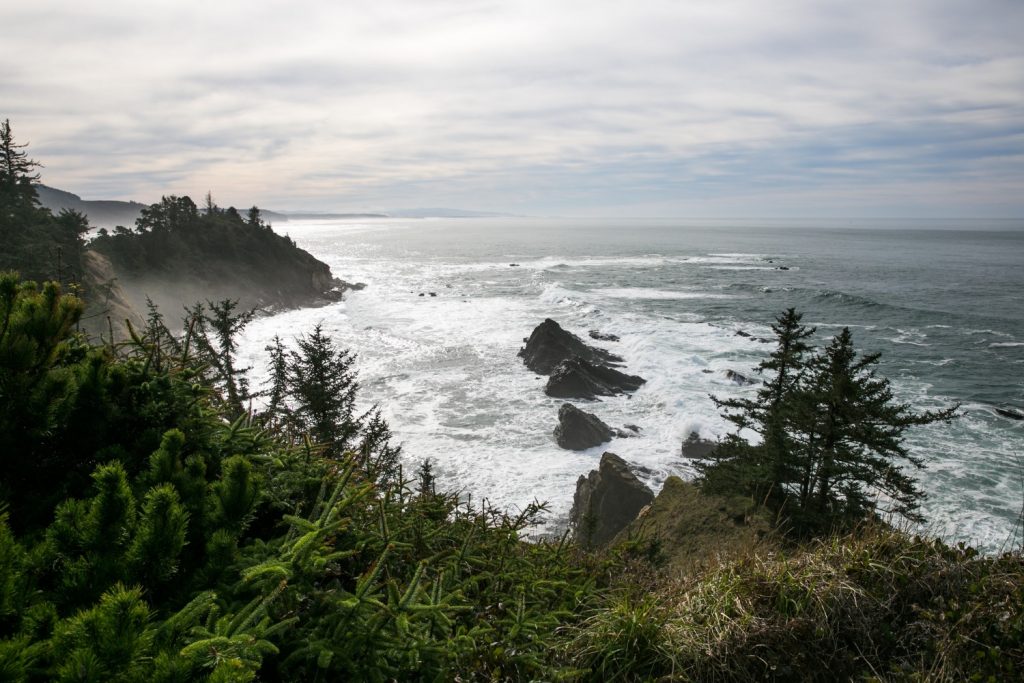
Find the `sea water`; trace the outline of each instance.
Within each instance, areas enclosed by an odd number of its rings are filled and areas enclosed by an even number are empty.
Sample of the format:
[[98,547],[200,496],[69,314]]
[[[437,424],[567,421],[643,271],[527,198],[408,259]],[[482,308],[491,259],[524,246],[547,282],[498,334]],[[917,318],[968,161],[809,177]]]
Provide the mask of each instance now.
[[[898,399],[921,411],[962,404],[962,416],[954,422],[911,429],[905,442],[928,466],[917,474],[924,492],[925,531],[953,541],[964,540],[993,551],[1012,543],[1024,500],[1024,423],[997,415],[995,406],[1024,406],[1024,232],[1018,224],[994,222],[867,222],[849,223],[686,220],[466,219],[295,221],[274,226],[330,266],[337,277],[368,285],[337,303],[260,317],[247,328],[241,350],[257,384],[266,378],[266,345],[277,334],[288,344],[319,322],[339,346],[356,352],[362,408],[378,404],[402,446],[409,467],[430,458],[442,487],[513,509],[537,500],[549,503],[548,530],[564,526],[578,477],[594,468],[607,449],[634,463],[656,493],[668,475],[693,476],[692,464],[680,456],[680,443],[693,430],[712,440],[730,431],[709,396],[753,395],[757,388],[736,386],[725,374],[728,369],[749,376],[771,348],[769,323],[788,306],[800,310],[822,346],[845,326],[851,329],[858,349],[883,353],[879,371],[891,379]],[[613,427],[639,425],[640,433],[579,453],[558,448],[552,434],[561,400],[543,395],[544,378],[529,371],[516,354],[535,326],[548,316],[587,341],[624,357],[625,371],[648,379],[635,394],[577,403]],[[590,340],[589,330],[619,336],[619,342]]]

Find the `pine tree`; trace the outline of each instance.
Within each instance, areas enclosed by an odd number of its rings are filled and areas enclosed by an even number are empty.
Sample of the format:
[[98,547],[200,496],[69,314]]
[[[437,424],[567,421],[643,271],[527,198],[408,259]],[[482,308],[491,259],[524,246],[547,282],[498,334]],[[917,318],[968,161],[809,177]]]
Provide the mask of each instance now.
[[206,306],[198,302],[189,311],[190,321],[194,328],[196,342],[205,361],[209,363],[218,384],[226,393],[226,401],[235,418],[245,412],[245,403],[250,398],[246,373],[250,368],[237,366],[238,336],[256,314],[254,309],[235,313],[239,301],[226,299],[218,302],[208,301]]
[[860,519],[880,508],[920,521],[916,510],[923,495],[913,478],[902,469],[902,462],[918,470],[924,466],[922,459],[909,453],[903,442],[903,435],[910,427],[950,421],[956,415],[959,405],[944,410],[915,413],[907,404],[896,402],[889,380],[876,374],[875,368],[880,357],[878,353],[859,355],[854,349],[850,330],[846,327],[810,364],[800,418],[794,421],[801,444],[802,473],[799,480],[798,507],[808,521],[817,525],[849,522]]
[[329,455],[336,457],[345,451],[351,440],[359,431],[360,421],[354,417],[354,404],[358,388],[353,367],[355,358],[349,351],[338,349],[323,329],[322,324],[317,324],[309,335],[297,339],[298,350],[291,352],[288,367],[288,381],[292,403],[293,418],[299,428],[308,433],[325,446]]
[[288,357],[287,352],[279,335],[275,335],[271,344],[264,348],[270,354],[269,363],[270,377],[264,394],[267,398],[267,408],[265,412],[269,416],[280,416],[287,408],[285,401],[288,394]]
[[[795,479],[794,445],[788,431],[808,356],[812,348],[806,341],[816,330],[801,325],[802,315],[790,307],[771,326],[778,343],[771,355],[756,368],[756,372],[765,378],[754,399],[744,398],[712,399],[718,408],[726,411],[724,417],[735,425],[738,431],[721,442],[706,462],[696,464],[703,476],[709,489],[739,491],[751,494],[760,499],[768,497],[780,502],[786,495],[789,487]],[[754,448],[744,439],[739,437],[739,432],[746,429],[758,433],[762,443]]]
[[0,125],[0,193],[16,195],[35,203],[37,198],[36,192],[32,184],[39,180],[39,174],[33,171],[41,165],[30,158],[24,150],[28,144],[16,144],[14,140],[9,119],[5,119]]
[[[749,494],[781,511],[797,532],[826,531],[858,521],[880,509],[919,520],[916,510],[923,495],[903,465],[919,469],[925,464],[902,444],[906,429],[952,419],[959,407],[916,414],[908,405],[896,402],[889,380],[875,374],[880,354],[856,355],[849,329],[845,329],[821,352],[812,356],[807,339],[815,331],[800,325],[801,316],[791,308],[778,318],[773,328],[779,341],[774,353],[757,368],[766,379],[755,398],[713,399],[737,429],[722,440],[708,459],[696,465],[706,491]],[[741,433],[745,429],[759,434],[760,443],[752,443]]]

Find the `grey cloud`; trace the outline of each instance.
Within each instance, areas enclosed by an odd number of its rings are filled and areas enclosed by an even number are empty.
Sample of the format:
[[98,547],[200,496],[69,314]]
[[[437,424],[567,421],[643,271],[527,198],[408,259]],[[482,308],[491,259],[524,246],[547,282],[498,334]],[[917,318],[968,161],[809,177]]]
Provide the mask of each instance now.
[[382,0],[372,3],[156,3],[143,15],[136,4],[47,2],[0,11],[11,37],[0,46],[0,116],[11,116],[16,132],[27,131],[50,182],[86,195],[137,196],[211,189],[226,202],[333,208],[474,202],[477,207],[532,212],[615,212],[615,201],[636,210],[688,212],[731,201],[750,213],[802,211],[810,191],[816,207],[841,211],[892,208],[889,188],[902,186],[907,210],[923,211],[938,190],[962,203],[957,210],[1024,212],[1024,199],[1007,189],[1024,174],[1024,145],[1018,124],[1024,111],[1024,52],[1018,43],[1024,5],[1013,0],[867,0],[857,3],[718,1],[667,2],[422,2]]

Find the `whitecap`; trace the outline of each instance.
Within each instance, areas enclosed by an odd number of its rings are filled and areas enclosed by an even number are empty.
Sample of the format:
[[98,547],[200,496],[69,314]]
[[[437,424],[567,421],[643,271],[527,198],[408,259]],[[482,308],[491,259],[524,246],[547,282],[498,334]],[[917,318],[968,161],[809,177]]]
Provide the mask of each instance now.
[[733,295],[720,294],[707,292],[683,291],[676,291],[648,288],[611,288],[590,290],[593,292],[608,297],[619,299],[677,300],[696,299],[732,299],[737,297]]

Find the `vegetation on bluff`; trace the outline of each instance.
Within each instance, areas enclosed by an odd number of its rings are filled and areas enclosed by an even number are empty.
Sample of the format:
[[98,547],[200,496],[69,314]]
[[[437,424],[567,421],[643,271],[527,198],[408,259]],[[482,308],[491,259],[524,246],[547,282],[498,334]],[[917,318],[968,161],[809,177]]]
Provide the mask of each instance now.
[[326,295],[335,283],[328,266],[297,246],[290,237],[277,234],[261,217],[258,208],[252,207],[244,217],[232,207],[221,209],[209,195],[203,211],[188,197],[165,196],[158,203],[144,209],[134,228],[117,227],[111,233],[102,228],[89,246],[108,258],[121,279],[129,288],[149,297],[169,311],[205,298],[238,300],[243,307],[308,303]]
[[40,164],[29,158],[24,145],[15,142],[9,119],[0,123],[0,246],[0,269],[18,270],[24,277],[39,280],[54,280],[65,284],[80,281],[83,270],[82,258],[84,249],[82,237],[89,227],[86,218],[76,211],[62,211],[56,216],[39,206],[34,185],[39,177],[35,170]]
[[[0,125],[0,269],[20,272],[23,277],[37,281],[53,280],[65,286],[73,285],[91,309],[81,323],[92,332],[107,334],[106,309],[113,308],[115,328],[131,313],[124,307],[129,304],[137,311],[144,311],[148,299],[173,312],[196,301],[233,299],[243,307],[301,305],[337,295],[337,282],[326,264],[296,246],[290,237],[276,234],[254,206],[243,217],[235,208],[219,208],[209,195],[202,210],[188,197],[163,197],[160,202],[143,210],[134,227],[117,226],[112,232],[102,228],[87,241],[91,228],[85,215],[71,209],[55,215],[40,205],[37,190],[39,164],[28,157],[25,145],[16,143],[8,120]],[[121,302],[122,293],[131,301]]]
[[[778,341],[775,350],[757,369],[766,379],[755,398],[713,399],[738,430],[721,442],[699,467],[704,489],[720,493],[743,493],[768,504],[798,532],[815,534],[847,528],[874,514],[879,508],[915,521],[922,521],[916,510],[923,494],[902,466],[923,467],[923,460],[911,454],[903,444],[903,434],[908,428],[952,419],[960,406],[918,414],[896,400],[888,380],[874,372],[880,354],[858,355],[847,327],[817,354],[806,341],[815,331],[801,325],[801,315],[790,308],[772,325]],[[752,443],[741,433],[745,430],[758,434],[760,442]]]

